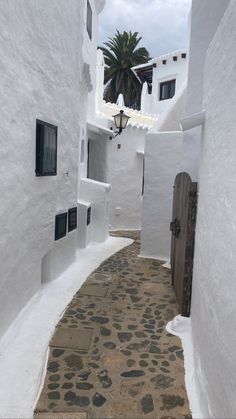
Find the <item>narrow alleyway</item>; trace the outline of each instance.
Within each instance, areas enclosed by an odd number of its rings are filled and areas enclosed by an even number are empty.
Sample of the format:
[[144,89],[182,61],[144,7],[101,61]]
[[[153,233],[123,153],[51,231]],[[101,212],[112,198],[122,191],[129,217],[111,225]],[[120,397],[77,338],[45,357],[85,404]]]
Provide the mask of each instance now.
[[182,418],[187,419],[191,418],[184,382],[183,354],[180,339],[166,332],[165,326],[177,313],[177,306],[169,272],[162,266],[163,262],[139,258],[139,232],[120,232],[119,235],[135,238],[135,242],[106,260],[87,280],[71,301],[57,327],[51,342],[47,371],[43,388],[36,408],[35,419],[60,419],[103,419],[107,418],[132,419],[150,418],[161,419]]

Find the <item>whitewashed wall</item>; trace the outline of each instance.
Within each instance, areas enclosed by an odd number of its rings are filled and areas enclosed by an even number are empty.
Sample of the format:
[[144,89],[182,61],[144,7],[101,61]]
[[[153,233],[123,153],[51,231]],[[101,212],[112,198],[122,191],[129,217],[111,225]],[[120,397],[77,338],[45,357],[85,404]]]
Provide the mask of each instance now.
[[96,111],[98,112],[102,107],[103,102],[104,82],[104,74],[105,62],[102,50],[101,49],[97,49],[97,53],[96,70],[96,88],[95,101]]
[[91,135],[88,137],[89,141],[89,154],[88,173],[88,177],[97,181],[106,183],[108,180],[107,171],[107,167],[108,155],[107,157],[108,142],[109,140],[98,135],[92,137]]
[[[0,252],[1,256],[0,275],[0,335],[4,332],[14,318],[29,299],[41,287],[41,260],[51,251],[54,259],[56,253],[65,255],[61,266],[56,266],[54,271],[58,272],[66,267],[75,256],[76,245],[74,239],[76,232],[72,232],[58,244],[54,243],[54,223],[56,214],[76,205],[78,193],[79,152],[82,128],[86,128],[87,108],[87,99],[90,81],[84,77],[85,69],[82,57],[83,40],[86,29],[85,18],[87,2],[74,0],[67,2],[63,0],[23,0],[19,2],[11,0],[0,3],[0,106],[1,110],[0,159],[0,172],[1,176],[0,189],[1,198],[0,211]],[[35,132],[36,118],[58,125],[58,176],[42,177],[35,177]],[[47,272],[47,261],[43,266],[43,281]],[[94,43],[86,49],[93,48],[96,57],[95,38]],[[65,259],[69,249],[69,258]],[[95,3],[91,2],[94,9]]]
[[172,203],[174,179],[177,173],[183,170],[184,163],[182,159],[183,153],[183,134],[180,132],[157,133],[152,131],[146,136],[145,155],[145,182],[142,217],[141,246],[140,256],[155,258],[162,260],[168,260],[170,253],[170,243],[171,235],[169,229],[172,213]]
[[103,183],[90,179],[81,179],[80,192],[80,196],[83,200],[91,203],[91,217],[90,236],[90,240],[96,242],[103,242],[108,238],[109,234],[109,210],[111,197],[110,196],[110,191],[111,187],[110,184]]
[[95,103],[97,80],[96,61],[97,63],[97,43],[98,21],[98,14],[104,6],[105,0],[90,0],[90,4],[92,9],[93,22],[92,23],[92,38],[90,39],[87,29],[87,0],[83,0],[84,5],[83,10],[82,22],[83,36],[82,53],[80,57],[82,61],[82,70],[80,76],[80,84],[81,92],[80,105],[78,109],[78,114],[81,121],[81,140],[84,140],[84,159],[80,159],[79,176],[83,178],[87,176],[87,150],[88,144],[87,120],[93,120],[95,117]]
[[179,131],[180,129],[180,121],[184,114],[186,103],[187,80],[186,80],[173,98],[169,107],[168,111],[161,114],[156,125],[155,124],[155,129],[158,131],[164,132],[171,131]]
[[[164,131],[163,137],[156,131],[156,142],[154,138],[154,132],[150,133],[151,143],[147,134],[147,144],[145,160],[146,182],[150,182],[149,187],[145,189],[142,216],[141,255],[146,256],[161,257],[166,260],[170,255],[170,237],[169,226],[167,222],[172,210],[172,199],[174,179],[179,171],[187,171],[194,182],[198,179],[199,161],[201,138],[201,127],[194,128],[181,134],[182,141],[180,150],[179,136],[172,135],[172,130],[177,128],[178,124],[177,120],[201,111],[203,107],[202,101],[203,83],[203,77],[206,52],[229,1],[225,0],[206,0],[200,1],[194,0],[192,9],[190,39],[188,84],[186,93],[184,93],[184,84],[170,105],[168,111],[161,116],[155,130]],[[159,143],[161,138],[168,138],[172,145],[169,148],[169,141],[166,146],[159,149]],[[160,162],[166,162],[165,170],[162,178],[158,164]],[[149,178],[156,179],[160,188],[156,188],[155,184]],[[153,216],[153,226],[151,226],[150,220]],[[154,211],[157,204],[159,211]],[[159,203],[164,199],[165,205]]]
[[166,64],[162,64],[162,59],[156,60],[156,66],[153,70],[152,93],[150,94],[146,93],[145,97],[142,97],[141,108],[142,112],[145,112],[153,114],[163,114],[168,109],[172,102],[173,98],[165,100],[160,100],[160,83],[164,82],[169,80],[176,79],[176,95],[182,87],[183,83],[186,82],[188,70],[188,58],[182,58],[181,53],[177,53],[173,56],[177,56],[177,61],[173,61],[173,57],[172,54],[162,58],[166,60]]
[[[236,152],[235,134],[236,130],[236,97],[236,57],[234,53],[236,38],[236,2],[232,0],[212,41],[208,50],[204,75],[204,105],[206,109],[206,120],[203,138],[199,185],[199,199],[197,225],[191,314],[195,361],[195,371],[199,385],[199,395],[204,417],[227,418],[236,418],[236,350],[236,284],[235,280],[236,262],[236,190],[235,186],[236,170],[235,160]],[[209,11],[211,14],[216,6],[214,1]]]
[[191,25],[189,46],[190,50],[189,59],[188,90],[186,108],[186,115],[190,115],[201,111],[202,107],[202,98],[204,85],[203,82],[204,67],[205,61],[205,55],[209,45],[225,10],[230,0],[201,0],[200,2],[197,0],[192,0],[191,19]]
[[[136,152],[139,151],[144,151],[145,134],[148,130],[128,126],[121,134],[112,140],[107,142],[107,181],[112,184],[111,197],[110,220],[110,228],[114,230],[121,229],[141,229],[142,188],[143,170],[143,155]],[[117,147],[120,143],[120,148]]]
[[[198,0],[193,0],[192,2],[189,47],[189,60],[188,81],[188,85],[186,97],[185,117],[202,111],[204,106],[202,102],[204,85],[203,78],[206,52],[222,17],[230,0],[203,0],[199,2]],[[197,181],[198,179],[198,164],[200,152],[202,129],[198,127],[184,132],[183,139],[183,144],[185,160],[186,164],[185,169],[192,177],[192,180]]]
[[[90,0],[90,4],[92,9],[93,16],[92,35],[91,40],[86,29],[87,23],[87,9],[88,8],[84,7],[84,24],[85,32],[84,30],[83,51],[83,59],[86,64],[88,64],[85,69],[84,76],[88,80],[88,84],[92,83],[91,84],[91,88],[90,93],[88,99],[88,117],[93,120],[95,113],[95,106],[96,84],[96,74],[97,52],[97,42],[98,20],[98,12],[100,9],[100,5],[101,0],[97,1],[98,0]],[[86,5],[88,1],[86,0]]]

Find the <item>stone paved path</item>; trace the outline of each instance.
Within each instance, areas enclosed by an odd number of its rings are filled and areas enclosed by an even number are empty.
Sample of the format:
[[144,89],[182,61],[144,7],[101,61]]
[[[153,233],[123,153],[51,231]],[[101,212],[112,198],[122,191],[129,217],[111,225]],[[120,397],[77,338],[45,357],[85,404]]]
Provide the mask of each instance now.
[[178,312],[169,272],[162,267],[163,262],[138,258],[140,241],[138,232],[119,232],[120,235],[134,238],[135,242],[106,260],[87,280],[71,301],[57,327],[50,345],[50,352],[44,386],[37,404],[35,419],[60,419],[106,419],[110,418],[121,419],[164,419],[191,418],[184,382],[183,354],[180,339],[166,332],[165,326]]

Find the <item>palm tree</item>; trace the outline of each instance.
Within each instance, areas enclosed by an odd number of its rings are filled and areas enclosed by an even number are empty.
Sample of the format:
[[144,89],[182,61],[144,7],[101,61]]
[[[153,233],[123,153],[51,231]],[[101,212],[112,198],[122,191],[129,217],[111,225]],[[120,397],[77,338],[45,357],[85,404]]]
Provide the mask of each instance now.
[[107,101],[115,103],[120,93],[123,94],[125,105],[129,107],[139,107],[142,85],[132,68],[133,66],[147,62],[150,58],[149,54],[146,48],[136,48],[142,38],[138,36],[138,32],[131,33],[131,30],[129,33],[125,31],[121,34],[118,29],[114,37],[110,37],[108,41],[103,44],[107,47],[99,47],[103,52],[106,66],[105,69],[105,77],[104,81],[105,85],[104,98]]

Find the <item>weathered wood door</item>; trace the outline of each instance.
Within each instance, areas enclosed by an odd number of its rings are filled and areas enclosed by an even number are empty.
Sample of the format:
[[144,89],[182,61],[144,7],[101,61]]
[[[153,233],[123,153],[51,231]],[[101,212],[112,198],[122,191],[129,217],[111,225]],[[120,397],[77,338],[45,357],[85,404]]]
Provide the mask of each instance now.
[[195,229],[197,205],[197,182],[192,182],[189,175],[183,172],[178,174],[175,179],[173,197],[172,221],[170,225],[170,229],[172,233],[171,248],[171,263],[172,281],[176,294],[182,316],[190,317],[192,278],[194,250]]

